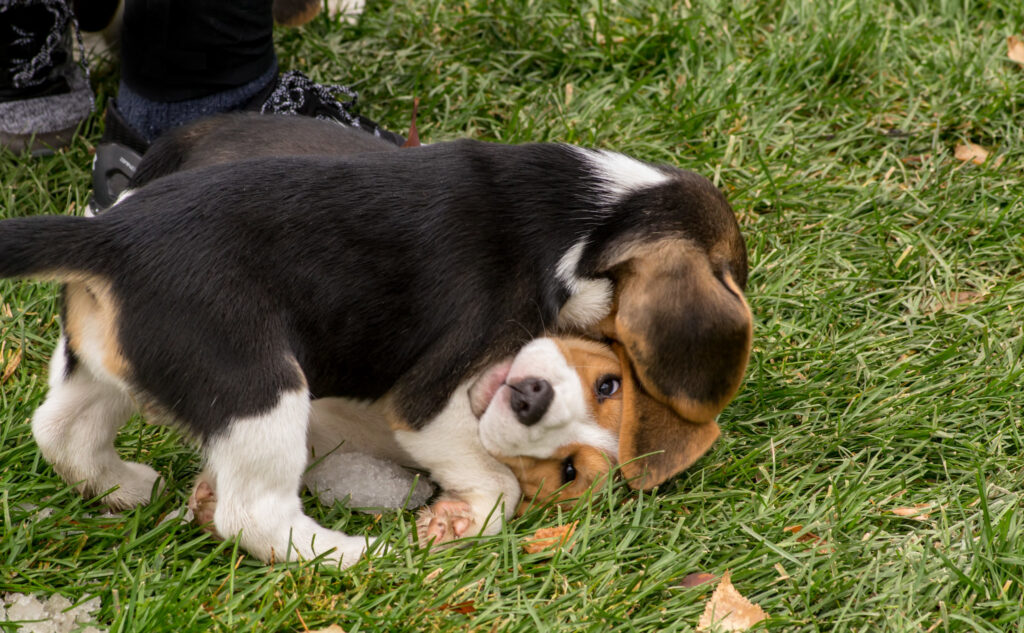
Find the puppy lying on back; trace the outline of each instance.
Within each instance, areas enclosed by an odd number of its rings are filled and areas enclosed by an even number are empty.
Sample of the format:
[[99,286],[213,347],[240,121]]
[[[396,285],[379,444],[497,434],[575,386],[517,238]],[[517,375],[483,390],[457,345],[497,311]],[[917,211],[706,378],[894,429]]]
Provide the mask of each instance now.
[[51,368],[51,391],[32,424],[43,454],[63,476],[89,494],[119,486],[106,501],[122,507],[146,501],[158,475],[149,467],[120,460],[110,440],[138,401],[159,409],[199,438],[218,494],[215,522],[222,534],[241,534],[241,546],[264,560],[328,554],[348,565],[364,551],[366,541],[319,527],[302,512],[297,492],[304,466],[310,397],[378,400],[387,412],[402,448],[432,472],[472,531],[494,529],[487,517],[500,499],[508,516],[520,492],[515,478],[492,454],[512,454],[536,435],[565,431],[536,426],[528,403],[519,429],[490,434],[465,399],[451,397],[492,373],[529,339],[547,332],[599,332],[617,341],[640,387],[624,401],[618,456],[633,487],[650,488],[690,465],[717,434],[714,418],[738,388],[750,346],[750,316],[741,291],[746,279],[746,253],[731,208],[704,178],[674,168],[650,165],[613,153],[559,145],[504,146],[464,141],[349,157],[275,157],[187,170],[152,181],[97,218],[37,217],[0,222],[0,275],[54,278],[66,282],[64,331]]
[[[600,489],[616,462],[623,394],[633,387],[622,377],[621,360],[608,345],[579,338],[561,337],[534,339],[512,358],[485,372],[469,390],[452,395],[479,413],[483,428],[505,452],[494,455],[510,467],[519,480],[524,496],[518,510],[523,511],[534,503],[572,503],[591,489]],[[303,479],[308,487],[328,501],[344,497],[355,483],[339,482],[342,488],[325,493],[317,488],[337,479],[331,468],[349,469],[349,461],[363,462],[365,455],[416,468],[421,466],[399,446],[387,425],[386,412],[379,402],[364,402],[326,397],[313,402],[309,431],[312,466]],[[466,535],[471,517],[458,499],[443,498],[422,512],[417,524],[420,541],[440,543]],[[215,526],[216,490],[210,474],[202,473],[189,503],[198,523]],[[524,427],[526,419],[534,435],[514,442],[502,441],[499,436],[512,435]],[[407,499],[408,487],[393,503],[400,507]],[[361,453],[359,460],[339,457],[339,453]],[[459,482],[462,489],[472,489],[476,481]],[[375,497],[360,490],[351,490],[353,495]],[[532,389],[543,384],[541,393]]]

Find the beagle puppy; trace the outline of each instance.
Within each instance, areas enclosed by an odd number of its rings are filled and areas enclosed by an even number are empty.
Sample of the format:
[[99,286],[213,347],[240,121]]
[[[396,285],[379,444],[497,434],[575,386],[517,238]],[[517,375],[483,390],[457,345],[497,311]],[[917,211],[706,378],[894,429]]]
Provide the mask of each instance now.
[[[617,461],[623,390],[621,359],[609,345],[577,337],[535,338],[515,355],[484,372],[468,390],[456,392],[452,397],[466,399],[488,433],[489,451],[512,469],[525,495],[518,507],[518,515],[534,504],[558,503],[569,506],[589,490],[601,488]],[[414,469],[425,467],[403,450],[388,427],[385,410],[379,401],[358,401],[336,397],[314,400],[309,425],[310,467],[304,475],[304,485],[316,493],[323,482],[337,479],[329,470],[339,466],[332,456],[357,452],[363,462],[367,457],[382,459]],[[422,510],[417,522],[419,541],[439,543],[464,536],[471,524],[469,510],[456,498],[442,497],[437,503]],[[211,475],[202,472],[188,504],[196,520],[218,535],[215,524],[216,490]],[[328,499],[345,498],[345,489],[329,491]],[[710,435],[704,442],[708,445],[715,438]],[[356,497],[364,491],[350,490]],[[529,438],[522,432],[532,429]],[[407,483],[414,483],[411,472]]]
[[[611,346],[587,339],[563,336],[533,339],[511,358],[482,371],[467,391],[458,391],[451,397],[465,399],[479,421],[481,441],[487,451],[512,469],[525,496],[518,508],[520,514],[534,503],[567,503],[579,498],[594,484],[601,485],[617,462],[623,391],[622,361]],[[314,401],[310,430],[310,457],[312,461],[337,449],[367,451],[417,469],[427,467],[402,450],[391,433],[379,434],[386,427],[386,412],[379,402],[359,402],[331,398]],[[465,535],[444,522],[446,517],[429,507],[418,522],[421,540],[443,541]],[[715,437],[705,439],[705,450]],[[316,466],[309,471],[316,480]]]
[[305,464],[310,401],[324,396],[380,401],[402,448],[429,471],[454,503],[436,508],[469,531],[493,532],[492,508],[505,518],[513,513],[521,490],[510,468],[492,455],[518,455],[548,429],[524,423],[525,432],[498,431],[473,414],[494,387],[521,377],[498,369],[527,342],[546,333],[585,333],[617,340],[637,387],[625,397],[617,449],[623,472],[634,488],[649,489],[686,468],[718,435],[714,419],[738,389],[750,349],[751,317],[742,293],[747,274],[745,247],[732,211],[722,194],[702,176],[664,165],[648,164],[617,153],[557,144],[502,145],[459,140],[398,151],[342,156],[263,157],[171,173],[135,190],[98,218],[32,217],[0,221],[0,276],[56,279],[64,283],[63,331],[51,364],[49,395],[33,417],[33,434],[54,469],[88,495],[116,488],[104,501],[116,508],[147,502],[159,479],[152,467],[122,460],[113,447],[113,436],[138,405],[160,411],[198,439],[217,491],[215,522],[221,534],[240,535],[240,546],[262,560],[327,557],[347,567],[366,551],[368,540],[324,528],[303,513],[298,493]]

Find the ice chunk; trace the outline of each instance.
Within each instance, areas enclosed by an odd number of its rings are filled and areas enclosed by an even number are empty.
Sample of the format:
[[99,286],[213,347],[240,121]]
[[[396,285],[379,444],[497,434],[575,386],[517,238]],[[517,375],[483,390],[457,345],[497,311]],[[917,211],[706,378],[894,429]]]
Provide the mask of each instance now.
[[101,602],[98,597],[93,597],[72,608],[72,602],[67,598],[58,594],[53,595],[41,602],[36,596],[14,593],[4,594],[0,610],[0,621],[17,621],[21,622],[17,630],[21,633],[69,633],[76,630],[92,633],[103,633],[91,625],[81,630],[81,625],[93,621],[92,614],[100,608]]
[[393,462],[360,453],[332,453],[317,461],[307,473],[304,480],[307,487],[318,496],[321,503],[329,505],[338,500],[348,500],[348,505],[354,508],[369,511],[378,511],[384,509],[415,508],[424,505],[434,492],[434,487],[426,477],[408,470]]
[[21,623],[17,630],[21,633],[56,633],[57,629],[46,612],[44,605],[36,597],[18,593],[5,595],[5,601],[7,605],[7,621],[20,621]]

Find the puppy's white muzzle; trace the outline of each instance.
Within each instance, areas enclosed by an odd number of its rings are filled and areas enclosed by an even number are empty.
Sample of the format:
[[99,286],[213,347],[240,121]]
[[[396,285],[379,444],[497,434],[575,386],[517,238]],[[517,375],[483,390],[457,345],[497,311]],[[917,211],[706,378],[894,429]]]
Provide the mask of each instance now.
[[571,367],[555,342],[550,339],[537,339],[525,346],[513,360],[503,383],[498,388],[480,419],[480,438],[485,448],[494,455],[548,458],[560,447],[573,443],[581,443],[604,448],[610,444],[613,451],[617,442],[612,434],[598,425],[590,408],[590,400],[575,369]]

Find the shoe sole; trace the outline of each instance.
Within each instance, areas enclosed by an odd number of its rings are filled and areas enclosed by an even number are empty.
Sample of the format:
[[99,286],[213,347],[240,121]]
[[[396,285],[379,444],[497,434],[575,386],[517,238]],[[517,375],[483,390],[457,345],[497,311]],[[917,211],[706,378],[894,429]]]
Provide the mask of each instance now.
[[0,131],[0,147],[4,147],[16,154],[22,154],[27,151],[34,157],[54,155],[59,150],[67,148],[71,143],[77,129],[77,125],[57,131],[27,135],[12,134]]

